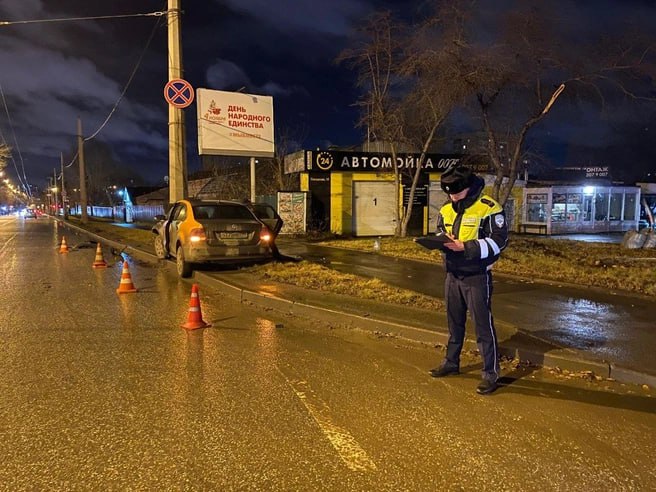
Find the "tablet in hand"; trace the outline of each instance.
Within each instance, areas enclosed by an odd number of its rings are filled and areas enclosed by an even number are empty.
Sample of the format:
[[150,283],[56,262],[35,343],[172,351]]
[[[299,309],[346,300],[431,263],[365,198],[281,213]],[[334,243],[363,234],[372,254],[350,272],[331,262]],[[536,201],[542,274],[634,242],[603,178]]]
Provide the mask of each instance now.
[[416,238],[414,242],[430,250],[438,249],[442,251],[449,250],[444,245],[447,243],[451,243],[454,241],[447,234],[442,233],[432,236],[427,236]]

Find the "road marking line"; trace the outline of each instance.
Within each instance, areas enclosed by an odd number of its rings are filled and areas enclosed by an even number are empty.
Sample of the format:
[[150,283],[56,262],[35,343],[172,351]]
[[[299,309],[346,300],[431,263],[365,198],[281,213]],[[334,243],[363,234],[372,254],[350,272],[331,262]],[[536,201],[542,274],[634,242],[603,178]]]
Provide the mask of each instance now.
[[16,234],[15,234],[8,239],[6,241],[2,246],[2,248],[0,248],[0,253],[3,253],[5,248],[6,248],[11,241],[18,235]]
[[348,468],[353,471],[374,471],[377,469],[375,464],[351,434],[345,429],[340,427],[333,422],[330,417],[330,410],[327,404],[318,397],[314,393],[306,381],[292,381],[286,377],[284,373],[277,367],[278,371],[283,377],[306,408],[311,416],[336,450],[339,456]]

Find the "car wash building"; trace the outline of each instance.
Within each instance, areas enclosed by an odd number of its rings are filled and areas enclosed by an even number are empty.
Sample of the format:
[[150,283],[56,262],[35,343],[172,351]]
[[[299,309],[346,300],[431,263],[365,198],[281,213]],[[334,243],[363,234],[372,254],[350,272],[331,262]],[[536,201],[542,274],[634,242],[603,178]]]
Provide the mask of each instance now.
[[[287,156],[285,160],[286,172],[300,172],[300,190],[307,193],[308,229],[328,231],[338,235],[355,236],[389,236],[394,234],[397,220],[396,206],[398,197],[400,206],[408,207],[412,177],[420,161],[421,153],[398,153],[394,163],[391,153],[325,150],[303,150]],[[440,186],[440,175],[451,166],[460,162],[463,156],[459,154],[426,154],[413,199],[412,215],[408,227],[408,233],[412,235],[426,234],[435,231],[439,209],[449,199]],[[398,169],[401,183],[400,187],[396,186],[394,166]]]

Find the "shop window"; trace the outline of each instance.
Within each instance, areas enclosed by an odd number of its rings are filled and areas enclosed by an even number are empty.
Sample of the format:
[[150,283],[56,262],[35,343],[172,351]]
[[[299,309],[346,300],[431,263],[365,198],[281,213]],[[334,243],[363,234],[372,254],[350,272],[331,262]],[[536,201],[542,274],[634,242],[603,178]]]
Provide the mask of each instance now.
[[566,220],[569,222],[577,222],[581,219],[582,211],[582,195],[577,193],[575,194],[567,194],[567,211]]
[[534,222],[547,223],[547,210],[548,194],[527,194],[527,222]]
[[552,222],[565,222],[567,215],[567,194],[563,193],[553,193],[553,202],[551,214],[551,218]]
[[625,195],[624,214],[623,220],[630,221],[634,221],[636,218],[636,193],[628,193]]
[[617,221],[621,220],[622,215],[622,211],[623,193],[611,193],[610,197],[609,220],[613,221]]
[[593,197],[590,195],[586,195],[583,197],[583,201],[582,214],[583,214],[582,218],[584,222],[590,222],[592,218],[592,209]]
[[608,193],[597,193],[595,196],[595,221],[604,221],[608,220],[608,203],[609,197]]

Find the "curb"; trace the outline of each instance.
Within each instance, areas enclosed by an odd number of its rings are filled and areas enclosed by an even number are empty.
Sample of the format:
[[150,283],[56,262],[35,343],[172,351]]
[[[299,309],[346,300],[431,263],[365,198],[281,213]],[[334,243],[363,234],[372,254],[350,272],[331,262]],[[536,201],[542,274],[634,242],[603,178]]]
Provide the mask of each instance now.
[[[419,327],[401,324],[371,317],[367,317],[303,303],[245,289],[213,277],[203,272],[194,271],[195,282],[211,286],[222,293],[239,300],[240,303],[248,303],[301,317],[311,318],[345,327],[362,329],[389,336],[394,336],[421,343],[447,345],[448,334]],[[656,387],[656,376],[620,367],[612,363],[595,361],[561,353],[541,353],[501,343],[499,347],[500,355],[510,358],[529,362],[534,365],[564,369],[573,372],[590,371],[597,375],[622,382]],[[171,260],[162,260],[150,253],[128,245],[104,238],[72,224],[55,219],[62,225],[117,249],[143,261],[159,264],[165,264],[168,268],[175,269]],[[464,348],[468,350],[478,350],[475,341],[466,338]]]

